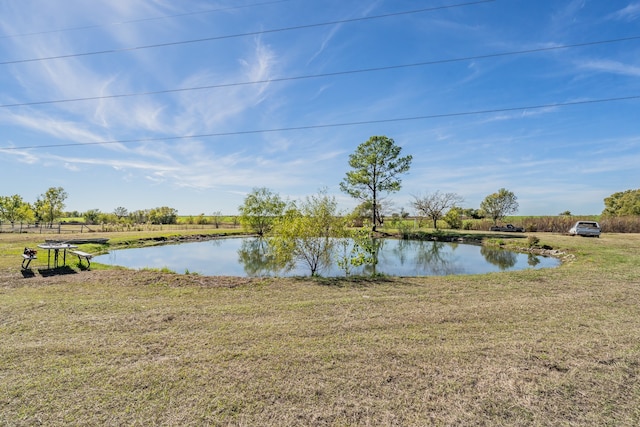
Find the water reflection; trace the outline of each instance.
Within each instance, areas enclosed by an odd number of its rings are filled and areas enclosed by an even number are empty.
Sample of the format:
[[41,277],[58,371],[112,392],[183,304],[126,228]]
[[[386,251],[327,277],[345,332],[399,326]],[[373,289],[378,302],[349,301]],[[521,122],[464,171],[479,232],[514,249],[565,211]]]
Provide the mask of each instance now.
[[367,275],[373,276],[379,273],[378,267],[382,260],[386,261],[384,250],[386,239],[374,239],[371,243],[371,252],[370,254],[373,258],[373,262],[364,264],[358,268],[355,269],[356,274]]
[[[343,245],[336,244],[331,263],[318,273],[323,276],[330,277],[344,276],[348,274],[357,275],[383,274],[393,276],[415,276],[473,274],[531,268],[546,268],[560,265],[557,259],[527,254],[520,254],[500,249],[474,245],[431,241],[421,241],[386,239],[377,239],[373,248],[373,254],[378,263],[350,267],[347,271],[336,263],[345,252]],[[296,263],[289,269],[277,264],[275,259],[270,253],[268,242],[264,239],[248,238],[235,238],[144,248],[118,250],[94,258],[95,262],[134,268],[167,268],[178,273],[189,271],[207,275],[252,276],[309,276],[308,267]]]
[[238,262],[242,265],[247,276],[256,277],[271,275],[279,270],[274,257],[269,254],[269,248],[268,243],[265,239],[258,238],[254,239],[242,239],[241,247],[237,250],[238,256]]
[[500,270],[505,270],[510,268],[516,265],[517,261],[517,253],[508,251],[501,249],[482,246],[480,252],[484,257],[486,261],[500,268]]
[[[457,262],[457,255],[455,251],[458,245],[454,243],[447,243],[435,241],[425,241],[401,240],[393,249],[392,254],[396,262],[399,262],[401,266],[405,265],[417,272],[418,275],[441,275],[464,274],[464,269]],[[392,258],[389,262],[393,262]]]

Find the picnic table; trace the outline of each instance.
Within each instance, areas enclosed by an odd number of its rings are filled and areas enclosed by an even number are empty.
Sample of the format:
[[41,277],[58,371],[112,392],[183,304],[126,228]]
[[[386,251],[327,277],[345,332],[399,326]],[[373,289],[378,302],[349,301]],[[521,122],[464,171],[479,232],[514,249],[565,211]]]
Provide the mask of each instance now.
[[60,251],[62,251],[62,266],[66,265],[66,254],[67,250],[75,249],[77,246],[66,243],[44,243],[37,246],[42,249],[47,250],[48,254],[48,268],[51,268],[51,251],[53,251],[53,268],[59,267]]
[[87,268],[90,268],[91,263],[91,259],[93,255],[89,253],[77,250],[70,250],[70,254],[71,253],[77,256],[78,256],[78,261],[80,266],[82,267],[82,259],[84,259],[88,262]]

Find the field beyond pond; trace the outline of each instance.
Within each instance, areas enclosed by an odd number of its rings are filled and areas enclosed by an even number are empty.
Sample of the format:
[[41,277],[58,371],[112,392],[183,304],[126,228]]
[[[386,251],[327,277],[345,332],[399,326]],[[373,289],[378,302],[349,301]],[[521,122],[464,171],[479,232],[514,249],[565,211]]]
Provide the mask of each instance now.
[[[54,275],[42,270],[42,259],[30,275],[20,271],[22,249],[58,235],[0,234],[0,426],[126,425],[301,426],[548,425],[560,426],[640,425],[640,234],[603,234],[600,240],[537,232],[540,243],[573,255],[559,268],[479,275],[413,278],[337,279],[254,279],[171,274],[157,271],[131,271],[94,266],[88,271],[74,264]],[[161,235],[141,232],[129,235],[117,234],[114,239],[156,238]],[[523,246],[527,238],[502,237],[504,245]]]

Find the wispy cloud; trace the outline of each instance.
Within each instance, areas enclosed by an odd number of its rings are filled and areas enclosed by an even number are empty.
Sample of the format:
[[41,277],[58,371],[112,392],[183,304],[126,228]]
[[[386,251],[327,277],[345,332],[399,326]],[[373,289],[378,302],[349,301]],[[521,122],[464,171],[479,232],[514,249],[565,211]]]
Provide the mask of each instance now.
[[542,115],[554,113],[558,111],[558,107],[549,106],[551,107],[546,107],[526,109],[519,110],[510,112],[508,111],[492,114],[487,117],[483,119],[481,119],[476,123],[487,123],[505,121],[514,120],[518,120],[526,118],[534,117]]
[[609,15],[609,19],[621,20],[630,22],[635,20],[640,17],[640,2],[636,2],[634,3],[630,3],[625,7]]
[[[329,46],[332,40],[341,30],[344,24],[337,24],[339,25],[334,25],[324,34],[320,43],[317,48],[307,60],[306,63],[307,66],[314,62],[318,57],[322,55]],[[347,19],[356,16],[367,16],[378,7],[381,2],[379,0],[366,5],[365,4],[365,8],[354,13],[349,15],[348,17],[344,17],[343,19]]]
[[560,2],[554,3],[560,5],[556,11],[552,16],[552,21],[555,27],[559,27],[564,26],[575,21],[577,17],[581,10],[583,10],[586,4],[586,0],[572,0],[568,2]]
[[[148,95],[115,97],[87,101],[0,108],[1,147],[12,147],[0,154],[0,174],[6,183],[24,170],[34,177],[24,191],[38,194],[42,182],[54,181],[75,193],[80,211],[106,202],[153,206],[157,202],[184,210],[218,208],[232,213],[240,203],[238,195],[256,186],[266,186],[286,196],[305,196],[324,186],[335,192],[348,167],[348,154],[372,135],[389,135],[415,159],[398,199],[420,191],[452,191],[464,195],[469,206],[477,206],[483,196],[503,186],[517,192],[534,210],[553,199],[550,214],[571,208],[561,196],[574,188],[583,195],[592,187],[623,186],[637,177],[638,147],[633,102],[592,104],[583,108],[554,107],[507,111],[500,108],[623,96],[640,76],[640,65],[628,42],[419,67],[301,79],[287,77],[528,49],[627,36],[638,21],[640,0],[601,3],[585,0],[545,0],[504,4],[497,2],[355,23],[182,44],[103,55],[71,55],[77,53],[202,39],[211,35],[249,34],[259,30],[397,12],[410,6],[382,0],[361,2],[267,2],[224,13],[197,14],[160,20],[146,18],[194,10],[201,1],[177,2],[162,0],[91,2],[81,1],[53,2],[28,0],[2,3],[0,33],[33,35],[0,38],[0,50],[5,61],[70,54],[65,59],[11,64],[2,68],[1,104],[141,93]],[[215,85],[212,89],[169,92],[173,89]],[[277,82],[233,85],[242,82],[283,78]],[[79,147],[47,147],[70,143],[90,143]],[[391,120],[434,115],[428,120]],[[454,114],[494,109],[490,114]],[[584,153],[578,162],[568,152]],[[584,187],[571,187],[578,176]],[[340,194],[342,204],[356,203]],[[34,145],[42,148],[30,150],[16,148]],[[80,184],[92,180],[92,189]]]
[[[237,123],[238,118],[260,104],[267,95],[270,85],[263,83],[257,84],[225,87],[212,90],[207,90],[181,93],[178,97],[172,121],[176,134],[187,134],[200,131],[219,131],[226,128],[232,123]],[[241,81],[265,81],[273,78],[277,60],[275,52],[259,39],[256,39],[252,50],[244,53],[243,57],[239,60],[239,67],[225,75],[218,74],[207,70],[197,70],[180,83],[180,87],[189,87],[213,85],[223,82],[233,83]]]
[[601,72],[610,73],[634,77],[640,77],[640,66],[622,63],[622,62],[610,60],[586,60],[578,64],[579,68]]
[[32,165],[40,163],[40,158],[33,152],[29,150],[18,150],[20,149],[2,150],[0,148],[0,153],[2,153],[6,158],[15,159],[17,162]]
[[325,50],[330,43],[330,42],[334,37],[340,30],[340,24],[335,26],[331,27],[329,31],[324,35],[322,40],[316,51],[313,53],[306,63],[307,66],[314,62]]
[[[104,136],[75,121],[60,119],[34,112],[27,114],[11,113],[0,116],[0,120],[9,123],[20,126],[26,129],[34,130],[47,135],[70,142],[76,142],[85,143],[105,140]],[[41,145],[44,141],[38,141]]]

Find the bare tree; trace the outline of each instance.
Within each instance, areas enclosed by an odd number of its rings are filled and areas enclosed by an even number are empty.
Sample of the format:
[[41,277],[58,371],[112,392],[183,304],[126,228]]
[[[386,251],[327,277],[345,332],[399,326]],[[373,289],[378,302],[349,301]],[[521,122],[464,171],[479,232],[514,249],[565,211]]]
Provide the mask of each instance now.
[[215,211],[212,213],[212,217],[213,223],[216,229],[220,227],[222,214],[221,211]]
[[426,196],[414,196],[415,200],[413,205],[419,215],[431,219],[433,222],[433,227],[437,230],[437,221],[442,218],[443,218],[447,211],[463,202],[463,198],[455,193],[441,193],[437,190],[435,193],[424,195]]

